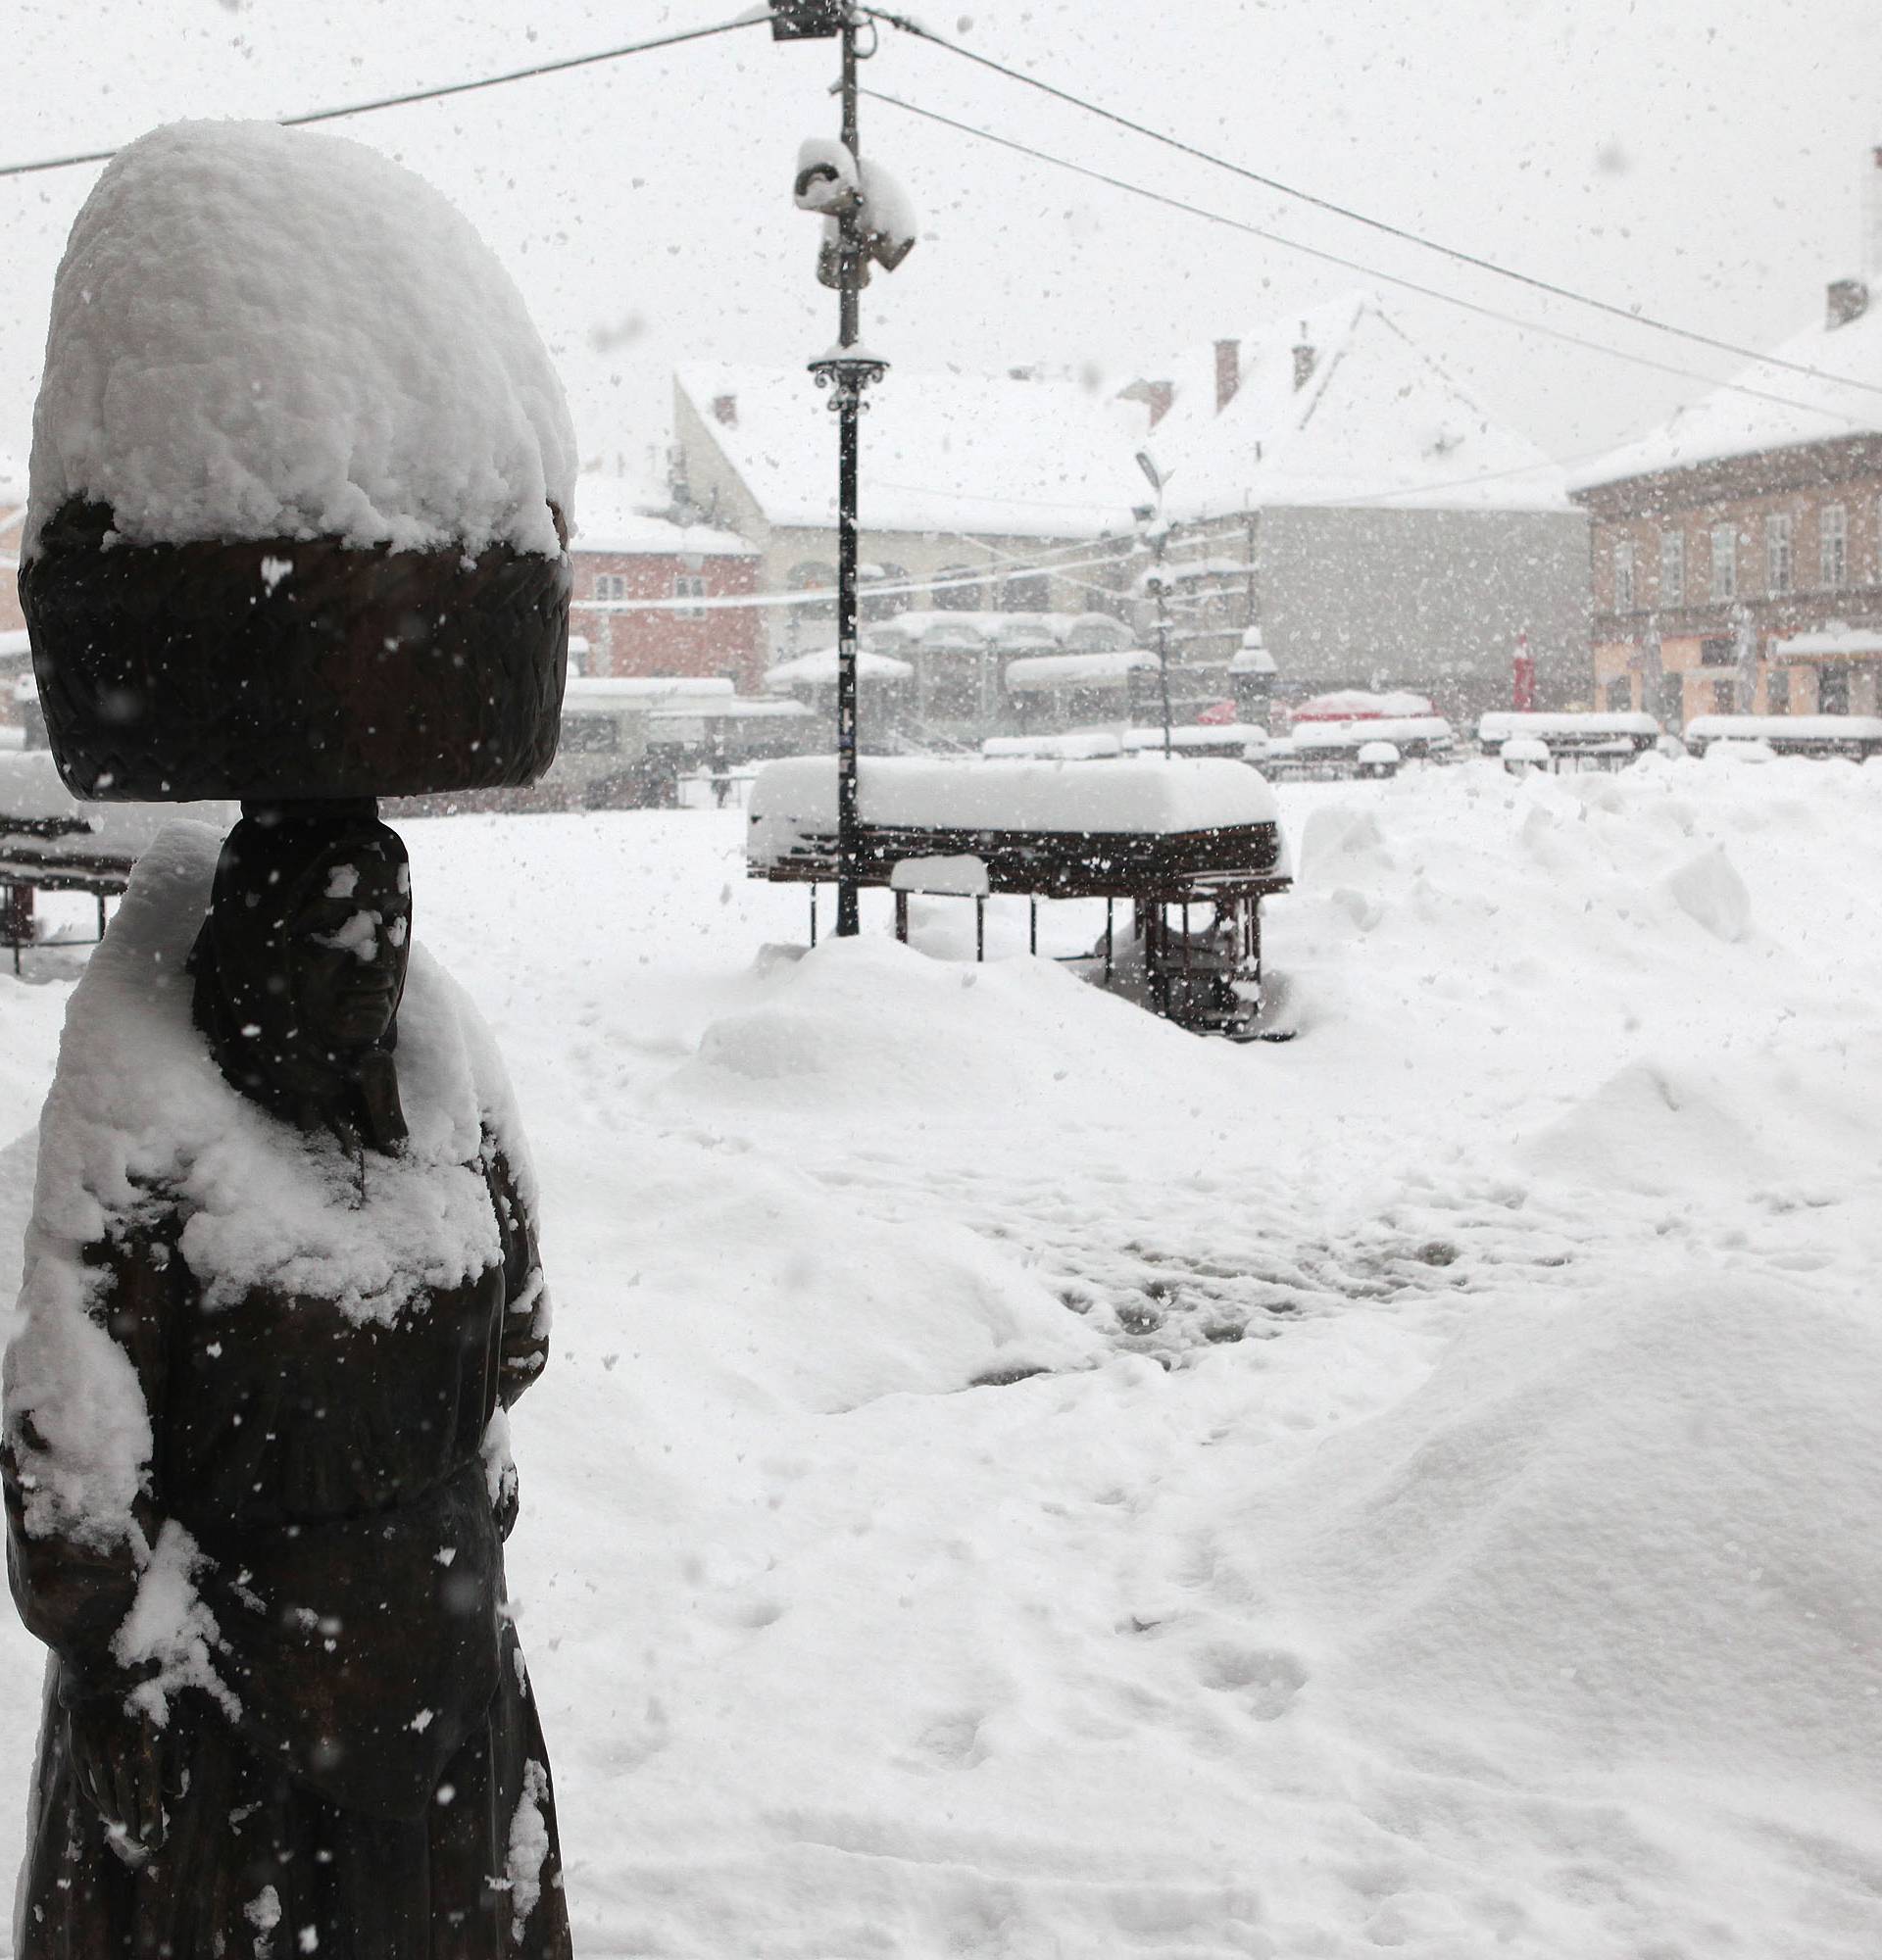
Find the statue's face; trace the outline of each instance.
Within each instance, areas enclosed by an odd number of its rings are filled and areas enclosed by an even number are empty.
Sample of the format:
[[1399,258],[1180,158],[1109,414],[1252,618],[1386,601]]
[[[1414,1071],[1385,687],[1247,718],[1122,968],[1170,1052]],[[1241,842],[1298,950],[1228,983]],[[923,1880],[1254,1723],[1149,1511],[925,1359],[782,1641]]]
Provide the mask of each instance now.
[[381,848],[363,842],[347,846],[318,867],[288,927],[289,976],[300,1027],[316,1043],[333,1052],[364,1049],[380,1040],[391,1025],[403,987],[409,950],[411,904],[409,866]]

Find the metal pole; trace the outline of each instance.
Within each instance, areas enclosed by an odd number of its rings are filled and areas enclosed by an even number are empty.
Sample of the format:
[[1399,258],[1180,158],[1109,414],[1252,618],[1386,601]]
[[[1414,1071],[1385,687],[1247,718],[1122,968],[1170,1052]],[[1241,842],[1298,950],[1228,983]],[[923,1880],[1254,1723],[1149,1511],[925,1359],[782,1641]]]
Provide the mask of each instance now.
[[1170,759],[1172,752],[1171,726],[1172,716],[1169,684],[1167,617],[1167,580],[1165,572],[1166,532],[1163,514],[1163,495],[1159,487],[1155,550],[1158,578],[1156,598],[1158,653],[1162,707],[1164,760]]
[[[838,888],[836,936],[855,936],[860,930],[858,878],[860,850],[857,702],[858,490],[860,389],[853,386],[839,389],[839,502],[837,735],[838,786]],[[858,344],[862,263],[858,213],[851,209],[840,217],[839,349],[846,353]],[[856,22],[846,11],[842,32],[842,137],[853,157],[858,154]]]

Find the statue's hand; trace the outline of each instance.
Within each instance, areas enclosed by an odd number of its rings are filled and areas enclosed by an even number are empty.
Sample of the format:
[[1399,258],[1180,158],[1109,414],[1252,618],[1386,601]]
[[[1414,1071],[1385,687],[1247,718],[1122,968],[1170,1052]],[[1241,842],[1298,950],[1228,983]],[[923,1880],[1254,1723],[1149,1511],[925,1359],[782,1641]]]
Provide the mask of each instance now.
[[512,1313],[506,1317],[502,1340],[499,1381],[499,1397],[504,1407],[511,1406],[541,1372],[548,1359],[548,1341],[537,1329],[540,1323],[533,1313]]
[[127,1712],[121,1698],[104,1694],[78,1703],[68,1711],[68,1737],[74,1775],[77,1785],[109,1827],[115,1848],[131,1863],[161,1848],[168,1832],[164,1797],[182,1793],[174,1775],[178,1757],[173,1743],[147,1714]]

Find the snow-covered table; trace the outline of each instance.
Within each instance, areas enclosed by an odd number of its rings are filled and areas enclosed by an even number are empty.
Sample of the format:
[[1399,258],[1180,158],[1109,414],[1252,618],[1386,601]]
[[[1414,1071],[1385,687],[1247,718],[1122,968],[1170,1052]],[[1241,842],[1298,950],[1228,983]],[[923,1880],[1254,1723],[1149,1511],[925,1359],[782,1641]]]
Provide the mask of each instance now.
[[15,972],[19,971],[22,949],[35,943],[35,895],[42,891],[84,892],[96,901],[101,938],[107,899],[123,895],[133,864],[165,823],[181,814],[226,823],[233,821],[234,808],[223,805],[156,806],[136,804],[79,804],[63,787],[50,752],[36,751],[0,757],[0,945],[12,951]]
[[[1157,758],[1094,760],[863,759],[859,771],[858,882],[895,891],[898,937],[907,938],[909,893],[924,891],[973,896],[982,922],[987,896],[1015,893],[1033,901],[1033,950],[1038,899],[1104,898],[1108,903],[1102,965],[1108,981],[1114,970],[1113,905],[1129,900],[1153,1004],[1186,1026],[1234,1034],[1250,1032],[1259,1005],[1261,900],[1292,885],[1272,792],[1259,773],[1239,761]],[[747,869],[754,878],[811,884],[815,940],[815,890],[837,875],[837,783],[833,757],[774,760],[757,771],[749,805]],[[1207,923],[1192,932],[1194,906],[1208,906]]]

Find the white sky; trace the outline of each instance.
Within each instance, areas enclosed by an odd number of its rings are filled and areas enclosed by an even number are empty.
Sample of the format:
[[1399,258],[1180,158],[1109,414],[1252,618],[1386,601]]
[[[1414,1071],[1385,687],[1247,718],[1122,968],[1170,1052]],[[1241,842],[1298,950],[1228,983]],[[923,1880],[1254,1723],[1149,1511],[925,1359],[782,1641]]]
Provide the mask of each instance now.
[[[1858,270],[1861,176],[1882,130],[1882,8],[1872,0],[1213,0],[916,1],[921,18],[972,46],[1262,171],[1550,278],[1757,347],[1815,316],[1824,280]],[[667,434],[669,366],[678,359],[803,361],[833,339],[835,299],[813,279],[817,225],[788,203],[798,139],[835,129],[833,42],[778,46],[762,26],[651,56],[326,126],[387,150],[430,178],[466,210],[512,268],[562,365],[587,458],[641,470]],[[1350,274],[864,102],[862,145],[897,170],[923,215],[923,243],[864,296],[866,338],[892,362],[989,368],[1041,359],[1129,379],[1184,345],[1225,335],[1362,282]],[[5,49],[0,162],[100,146],[175,117],[282,114],[475,74],[733,16],[742,0],[555,0],[531,10],[493,0],[15,0]],[[887,30],[867,83],[1326,250],[1715,377],[1734,363],[1520,289],[1303,208]],[[1579,353],[1406,295],[1394,310],[1480,399],[1565,458],[1596,451],[1656,418],[1702,384]],[[25,455],[54,266],[95,168],[0,181],[0,449]]]

